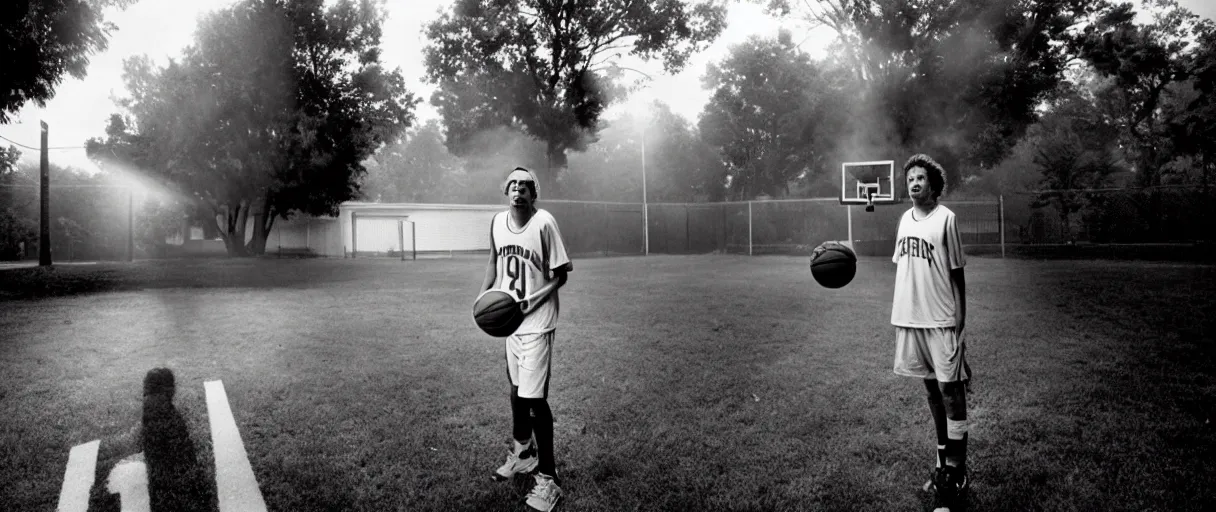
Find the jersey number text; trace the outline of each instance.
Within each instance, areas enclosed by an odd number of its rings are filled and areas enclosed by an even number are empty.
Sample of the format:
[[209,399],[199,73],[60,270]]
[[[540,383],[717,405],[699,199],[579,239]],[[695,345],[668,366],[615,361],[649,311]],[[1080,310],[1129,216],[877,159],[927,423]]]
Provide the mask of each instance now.
[[510,280],[507,285],[508,290],[512,291],[516,294],[518,299],[522,299],[527,296],[526,275],[526,270],[522,258],[514,256],[510,256],[506,258],[505,267],[505,271],[506,275]]

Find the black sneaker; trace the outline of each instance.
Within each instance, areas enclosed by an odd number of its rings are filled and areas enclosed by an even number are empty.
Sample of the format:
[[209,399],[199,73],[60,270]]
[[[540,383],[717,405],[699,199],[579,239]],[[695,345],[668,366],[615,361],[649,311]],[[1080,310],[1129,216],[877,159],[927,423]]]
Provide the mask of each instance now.
[[954,512],[958,510],[964,496],[969,487],[969,478],[964,469],[950,466],[936,469],[931,483],[926,485],[934,492],[933,507],[933,512]]

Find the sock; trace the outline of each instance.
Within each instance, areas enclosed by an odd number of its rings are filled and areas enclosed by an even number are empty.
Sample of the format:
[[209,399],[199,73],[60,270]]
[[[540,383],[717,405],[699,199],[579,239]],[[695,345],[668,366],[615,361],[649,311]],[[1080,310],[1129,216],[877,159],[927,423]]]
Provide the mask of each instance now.
[[511,401],[512,417],[512,436],[516,443],[527,445],[532,437],[532,427],[527,400],[518,396],[518,388],[513,386],[510,397]]
[[538,472],[556,478],[556,472],[554,456],[554,423],[552,413],[546,399],[528,399],[535,414],[533,427],[537,443],[537,448],[539,459]]
[[967,434],[963,434],[961,439],[949,439],[946,446],[946,461],[948,465],[958,467],[965,470],[966,466]]

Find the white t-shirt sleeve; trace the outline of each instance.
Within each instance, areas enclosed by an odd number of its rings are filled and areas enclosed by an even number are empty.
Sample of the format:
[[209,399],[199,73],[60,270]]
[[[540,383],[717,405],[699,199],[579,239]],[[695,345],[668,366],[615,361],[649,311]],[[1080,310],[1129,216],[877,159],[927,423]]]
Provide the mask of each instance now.
[[946,257],[947,261],[946,268],[951,270],[965,267],[966,260],[962,245],[961,238],[957,225],[957,216],[952,213],[947,218],[944,224],[944,229],[943,240],[945,241]]
[[570,259],[562,236],[556,220],[550,215],[546,215],[546,222],[542,231],[542,236],[547,267],[550,271],[565,266],[569,265],[568,270],[572,270],[572,263]]
[[900,241],[904,231],[904,226],[905,222],[908,222],[908,211],[906,211],[900,218],[897,229],[896,242],[891,259],[892,263],[899,263],[900,252],[901,250],[901,245]]

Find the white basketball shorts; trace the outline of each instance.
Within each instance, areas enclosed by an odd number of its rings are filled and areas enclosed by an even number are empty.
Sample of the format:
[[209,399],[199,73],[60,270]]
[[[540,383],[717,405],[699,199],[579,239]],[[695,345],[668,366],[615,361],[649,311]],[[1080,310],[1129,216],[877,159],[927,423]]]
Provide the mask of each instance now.
[[894,373],[905,376],[929,379],[934,378],[941,382],[967,381],[970,377],[970,371],[965,360],[965,347],[964,340],[958,337],[953,327],[930,328],[909,328],[897,326],[894,365]]
[[512,335],[506,338],[505,344],[506,360],[509,378],[512,386],[518,386],[518,396],[522,398],[547,398],[550,370],[551,347],[555,336],[555,330],[540,334],[528,334]]

